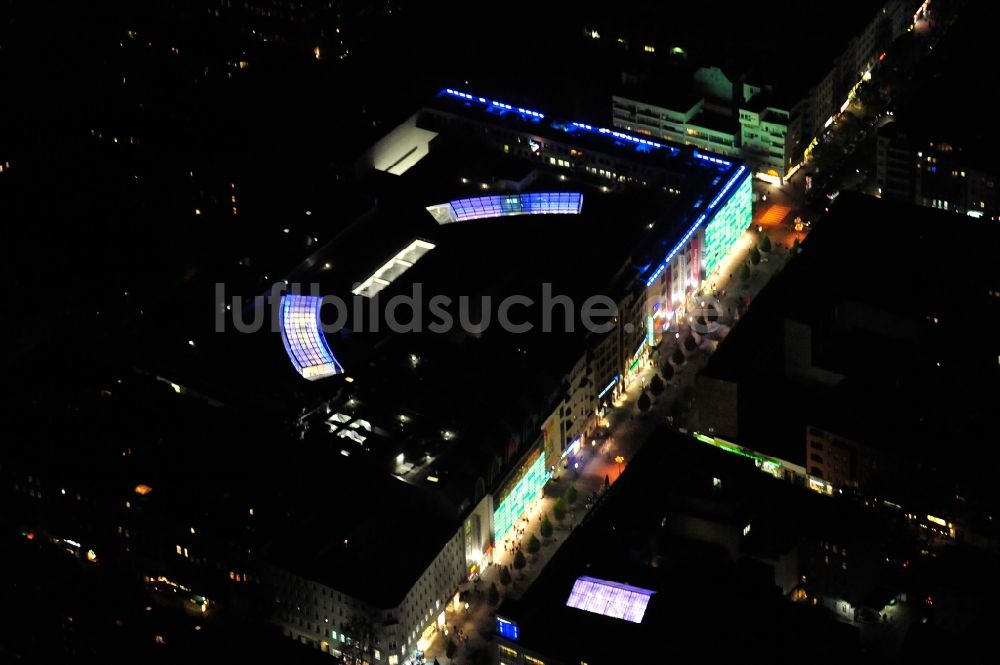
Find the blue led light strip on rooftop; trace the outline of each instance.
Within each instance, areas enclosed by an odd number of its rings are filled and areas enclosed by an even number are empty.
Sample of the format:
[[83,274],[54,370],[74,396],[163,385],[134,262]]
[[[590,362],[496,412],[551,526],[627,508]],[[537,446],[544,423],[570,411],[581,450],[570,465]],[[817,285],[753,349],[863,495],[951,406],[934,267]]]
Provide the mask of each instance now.
[[506,195],[495,195],[454,200],[444,204],[427,207],[439,224],[498,217],[535,214],[579,214],[582,208],[583,194],[578,192],[537,192],[537,193]]
[[315,380],[343,373],[343,369],[336,359],[327,343],[321,326],[320,313],[323,297],[305,295],[287,294],[282,296],[279,308],[279,320],[282,340],[286,351],[294,367],[306,380]]
[[440,92],[472,103],[477,103],[493,109],[504,111],[504,110],[518,113],[527,118],[542,119],[546,116],[539,112],[521,107],[515,107],[506,103],[481,97],[450,88],[445,88]]
[[622,132],[601,127],[595,127],[589,124],[574,122],[569,124],[575,128],[581,130],[626,141],[632,143],[638,148],[644,146],[651,149],[665,149],[670,151],[673,156],[679,155],[681,149],[654,141],[626,134]]
[[746,167],[742,164],[736,172],[712,200],[705,211],[701,213],[694,223],[677,244],[673,247],[646,282],[646,287],[650,287],[666,268],[674,256],[686,245],[697,230],[728,192],[746,171]]
[[732,162],[712,155],[708,155],[695,150],[692,152],[696,158],[721,166],[728,167],[732,166]]

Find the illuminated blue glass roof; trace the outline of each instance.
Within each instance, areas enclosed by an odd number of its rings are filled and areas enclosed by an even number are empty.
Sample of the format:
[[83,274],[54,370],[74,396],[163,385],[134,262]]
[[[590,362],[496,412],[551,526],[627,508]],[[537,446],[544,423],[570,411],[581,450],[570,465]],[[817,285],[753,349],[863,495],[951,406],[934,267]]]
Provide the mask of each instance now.
[[439,224],[506,216],[536,214],[579,214],[582,208],[583,194],[578,192],[540,192],[526,194],[504,195],[495,195],[454,200],[447,203],[427,207],[428,211],[435,217]]
[[315,380],[343,373],[343,369],[336,359],[327,343],[321,326],[320,311],[323,297],[304,295],[287,294],[282,297],[279,309],[279,318],[282,340],[289,358],[296,369],[307,380]]
[[650,598],[656,592],[623,584],[590,577],[581,577],[576,580],[567,602],[567,606],[609,617],[621,619],[635,623],[641,623]]

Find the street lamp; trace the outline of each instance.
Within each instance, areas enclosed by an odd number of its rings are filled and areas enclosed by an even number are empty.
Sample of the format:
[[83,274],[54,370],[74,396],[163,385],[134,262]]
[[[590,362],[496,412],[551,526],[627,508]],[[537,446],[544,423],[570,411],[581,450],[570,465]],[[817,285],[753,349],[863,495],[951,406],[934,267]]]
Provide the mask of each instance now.
[[619,455],[615,457],[615,461],[619,466],[619,476],[621,475],[622,471],[622,465],[625,461],[623,456]]

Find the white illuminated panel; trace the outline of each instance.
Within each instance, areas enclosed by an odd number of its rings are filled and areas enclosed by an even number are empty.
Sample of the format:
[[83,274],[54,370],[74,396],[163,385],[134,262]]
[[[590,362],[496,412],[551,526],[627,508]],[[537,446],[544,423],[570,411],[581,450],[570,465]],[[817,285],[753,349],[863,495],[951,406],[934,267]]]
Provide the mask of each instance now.
[[567,602],[567,606],[610,617],[637,623],[641,622],[653,591],[618,583],[590,577],[581,577],[576,580]]
[[409,269],[425,254],[436,246],[431,243],[423,240],[417,239],[398,253],[374,272],[371,276],[357,286],[352,292],[356,295],[362,295],[369,298],[373,297]]

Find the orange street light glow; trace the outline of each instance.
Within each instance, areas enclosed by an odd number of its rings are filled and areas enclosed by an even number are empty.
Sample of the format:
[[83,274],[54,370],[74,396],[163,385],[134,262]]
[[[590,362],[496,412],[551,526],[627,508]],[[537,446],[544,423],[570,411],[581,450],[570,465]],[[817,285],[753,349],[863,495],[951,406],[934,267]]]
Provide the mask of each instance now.
[[790,211],[790,207],[785,205],[773,204],[760,216],[756,223],[762,226],[773,226],[781,223]]

